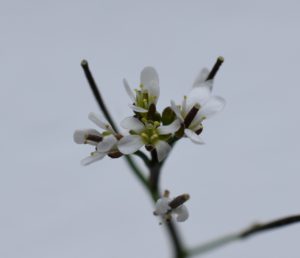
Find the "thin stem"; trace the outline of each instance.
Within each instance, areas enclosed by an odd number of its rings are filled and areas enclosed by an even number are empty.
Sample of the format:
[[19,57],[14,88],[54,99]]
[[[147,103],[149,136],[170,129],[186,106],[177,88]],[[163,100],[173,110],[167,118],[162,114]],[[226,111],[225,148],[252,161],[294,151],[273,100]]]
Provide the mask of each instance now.
[[128,155],[124,155],[124,157],[127,162],[127,163],[134,173],[134,174],[136,177],[145,187],[147,189],[150,191],[151,191],[148,181],[145,177],[136,163],[132,158],[132,157]]
[[[159,163],[156,150],[155,149],[151,151],[151,158],[152,156],[151,162],[149,167],[150,173],[149,183],[151,188],[151,192],[153,196],[155,196],[159,197],[160,195],[159,186],[159,182],[161,170],[163,163],[163,162]],[[174,258],[183,258],[187,257],[184,246],[180,237],[180,235],[176,226],[171,220],[169,223],[166,223],[166,228],[172,243],[174,252]],[[157,199],[153,200],[156,201]]]
[[145,153],[141,151],[138,151],[133,154],[141,158],[147,167],[151,166],[150,165],[150,161],[146,154]]
[[149,179],[149,183],[152,190],[152,192],[156,192],[159,193],[159,180],[161,168],[161,164],[159,162],[157,157],[157,153],[156,149],[153,149],[151,152],[151,157],[152,157],[151,161],[149,165],[150,176]]
[[245,230],[240,233],[240,238],[246,238],[255,234],[265,231],[275,229],[286,226],[291,224],[298,223],[300,222],[300,215],[293,215],[295,216],[291,216],[282,218],[265,223],[261,224],[256,224]]
[[102,97],[95,81],[91,72],[89,68],[88,62],[86,60],[82,60],[81,65],[82,67],[89,84],[89,85],[98,104],[105,117],[115,131],[118,132],[118,130],[106,106]]
[[[109,122],[114,130],[118,133],[118,130],[104,102],[100,92],[92,74],[89,68],[88,62],[86,60],[82,60],[81,65],[93,94],[100,109],[103,113],[108,122]],[[124,157],[127,162],[127,163],[132,170],[139,181],[148,189],[149,189],[149,185],[147,180],[144,176],[140,169],[133,159],[129,156],[128,155],[124,155]]]
[[294,216],[290,216],[282,218],[265,223],[260,224],[256,224],[245,229],[237,233],[232,233],[200,245],[196,247],[189,250],[188,253],[189,256],[200,255],[210,251],[212,251],[216,249],[236,241],[245,239],[256,234],[264,232],[269,230],[276,229],[295,223],[299,223],[300,221],[300,215],[296,215]]
[[176,226],[171,220],[167,225],[168,233],[172,241],[174,252],[175,250],[174,257],[177,258],[185,258],[187,257],[187,253],[184,248],[181,240],[180,235]]

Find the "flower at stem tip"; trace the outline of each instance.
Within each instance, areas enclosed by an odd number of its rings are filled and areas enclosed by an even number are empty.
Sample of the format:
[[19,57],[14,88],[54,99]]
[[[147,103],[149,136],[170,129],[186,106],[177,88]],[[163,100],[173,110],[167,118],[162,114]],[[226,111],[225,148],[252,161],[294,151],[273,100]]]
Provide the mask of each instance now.
[[128,106],[134,111],[140,113],[147,113],[151,104],[156,104],[160,94],[159,81],[158,73],[156,71],[153,67],[146,67],[141,71],[140,78],[140,82],[139,89],[136,89],[134,94],[126,79],[123,79],[123,83],[126,91],[133,103]]
[[120,157],[122,155],[117,148],[117,142],[122,136],[117,134],[113,129],[110,124],[105,121],[94,113],[90,113],[88,117],[91,121],[105,131],[101,133],[94,129],[90,129],[78,130],[75,131],[73,137],[75,143],[80,144],[89,144],[94,146],[97,148],[90,155],[82,160],[81,164],[85,166],[95,162],[102,159],[107,155],[113,158]]
[[187,207],[183,204],[191,198],[188,194],[184,194],[180,195],[173,199],[170,198],[169,195],[170,194],[168,190],[165,190],[163,197],[159,198],[156,202],[155,207],[155,211],[152,213],[156,216],[161,216],[163,220],[163,221],[167,222],[171,221],[172,217],[175,216],[176,221],[179,222],[183,222],[188,219],[189,215]]
[[221,97],[212,95],[213,83],[213,79],[207,80],[209,73],[208,69],[204,68],[199,74],[196,79],[190,92],[184,97],[181,105],[176,105],[174,101],[171,101],[171,107],[177,117],[181,122],[184,126],[184,135],[189,138],[193,142],[199,144],[203,144],[203,141],[199,135],[202,131],[203,128],[202,123],[206,118],[209,118],[224,108],[226,101]]

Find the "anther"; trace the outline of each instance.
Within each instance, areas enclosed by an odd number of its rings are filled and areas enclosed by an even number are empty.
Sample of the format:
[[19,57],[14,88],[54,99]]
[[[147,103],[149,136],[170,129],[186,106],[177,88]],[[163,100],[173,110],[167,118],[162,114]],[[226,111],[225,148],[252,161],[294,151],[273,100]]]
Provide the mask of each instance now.
[[168,198],[169,198],[170,192],[169,190],[165,190],[163,194],[163,197]]

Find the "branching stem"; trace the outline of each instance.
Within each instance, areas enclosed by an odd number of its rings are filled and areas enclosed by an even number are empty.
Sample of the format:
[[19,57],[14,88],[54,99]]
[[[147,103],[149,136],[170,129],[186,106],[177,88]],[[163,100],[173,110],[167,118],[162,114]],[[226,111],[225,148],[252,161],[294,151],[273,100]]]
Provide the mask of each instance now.
[[290,216],[271,221],[266,223],[258,224],[253,225],[237,233],[233,233],[220,237],[208,242],[191,249],[188,252],[188,256],[202,255],[207,252],[212,251],[216,249],[236,241],[245,239],[256,234],[264,232],[293,224],[294,223],[300,223],[300,215],[296,215],[294,216]]

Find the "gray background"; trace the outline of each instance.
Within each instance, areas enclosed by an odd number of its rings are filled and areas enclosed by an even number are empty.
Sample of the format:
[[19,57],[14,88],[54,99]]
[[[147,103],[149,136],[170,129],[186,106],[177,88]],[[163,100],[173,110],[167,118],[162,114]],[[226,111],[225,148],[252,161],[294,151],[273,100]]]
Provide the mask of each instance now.
[[[225,97],[228,103],[224,112],[206,122],[203,137],[207,145],[197,146],[184,139],[177,145],[168,161],[162,176],[162,186],[176,195],[187,191],[192,197],[188,204],[191,216],[188,221],[180,225],[186,242],[191,246],[221,234],[236,230],[256,221],[263,221],[289,214],[299,213],[299,169],[300,93],[299,80],[300,40],[299,34],[300,10],[299,1],[105,1],[0,1],[0,9],[1,123],[0,204],[0,257],[44,258],[149,257],[169,257],[168,242],[158,221],[152,214],[153,208],[148,197],[121,159],[113,160],[108,158],[89,167],[81,167],[78,162],[92,150],[89,146],[77,146],[71,141],[74,129],[91,127],[86,114],[98,110],[80,67],[80,59],[87,58],[116,121],[131,114],[127,106],[129,100],[122,86],[122,78],[126,77],[133,87],[138,83],[140,70],[147,65],[155,66],[160,74],[161,88],[160,108],[168,105],[171,98],[177,101],[188,91],[198,71],[204,66],[211,67],[219,54],[225,56],[225,62],[216,79],[215,94]],[[274,232],[264,234],[206,255],[210,258],[286,257],[298,258],[300,254],[299,240],[300,226],[296,225]]]

